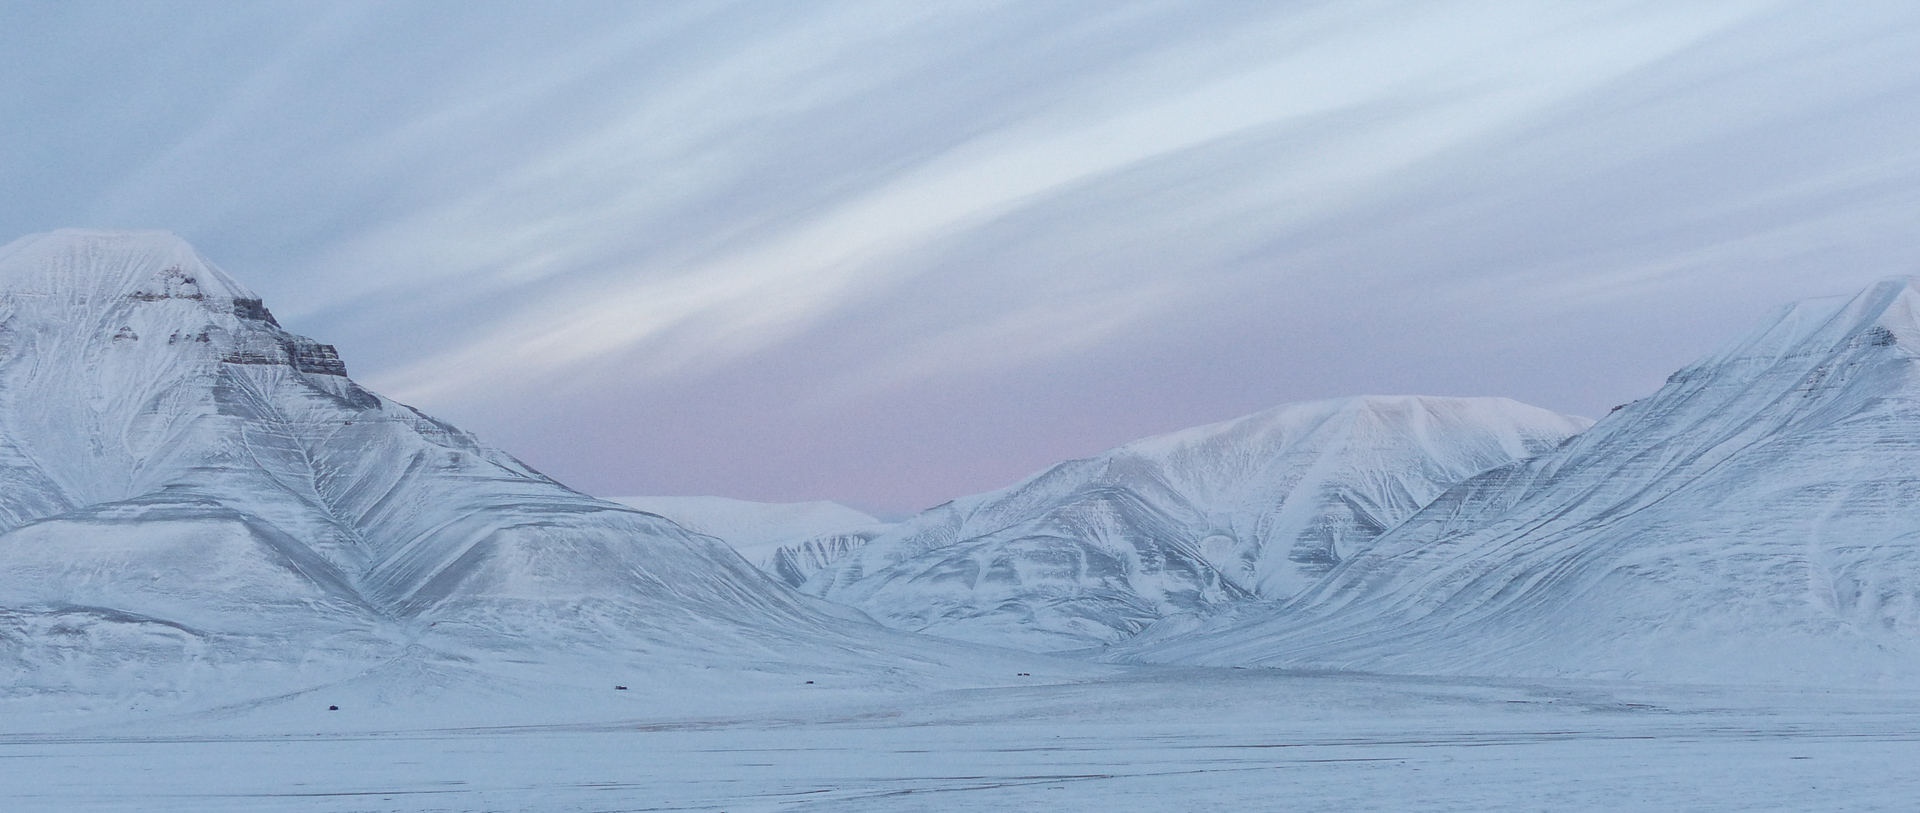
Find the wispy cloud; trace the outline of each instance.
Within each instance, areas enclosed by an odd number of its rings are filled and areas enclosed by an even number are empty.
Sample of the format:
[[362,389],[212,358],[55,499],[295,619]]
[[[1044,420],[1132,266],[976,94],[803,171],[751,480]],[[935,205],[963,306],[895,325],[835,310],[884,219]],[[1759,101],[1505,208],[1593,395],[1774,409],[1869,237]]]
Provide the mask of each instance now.
[[[652,100],[634,116],[566,144],[458,201],[453,212],[433,211],[390,228],[382,254],[421,254],[393,244],[415,240],[458,256],[482,245],[524,260],[499,275],[514,285],[591,269],[594,285],[534,291],[526,307],[495,317],[484,337],[381,376],[386,386],[415,397],[443,398],[508,377],[529,377],[651,346],[630,374],[667,374],[687,364],[714,364],[785,340],[875,287],[925,271],[913,261],[934,245],[1019,211],[1041,211],[1044,198],[1188,150],[1258,130],[1275,143],[1338,112],[1377,106],[1393,110],[1295,153],[1261,188],[1235,182],[1218,191],[1238,213],[1258,209],[1281,221],[1323,214],[1402,168],[1685,46],[1740,16],[1740,6],[1697,7],[1658,19],[1541,14],[1537,8],[1480,9],[1476,16],[1434,6],[1386,16],[1377,7],[1304,20],[1287,17],[1257,21],[1277,28],[1320,28],[1302,47],[1248,56],[1221,77],[1121,98],[1066,119],[1039,111],[954,140],[953,133],[906,133],[928,139],[924,157],[868,182],[868,189],[768,222],[705,252],[660,256],[652,246],[625,257],[603,255],[609,236],[638,221],[670,215],[673,196],[649,184],[654,177],[674,178],[673,159],[703,164],[702,147],[718,142],[746,111],[809,110],[807,105],[748,96],[748,104],[702,110],[688,98],[740,99],[732,84],[764,80],[766,73],[723,66],[668,100]],[[623,179],[639,192],[601,197],[605,212],[562,210],[530,218],[512,201],[559,198],[547,185],[579,186],[582,176]],[[856,49],[812,47],[824,37],[816,27],[750,48],[757,62],[804,74],[820,68],[805,57],[847,57]],[[1160,60],[1195,61],[1211,42],[1152,42]],[[901,65],[856,63],[833,75],[885,74]],[[1006,319],[1021,321],[1022,296],[1008,291]],[[696,170],[686,187],[697,191],[717,184]],[[1117,324],[1110,311],[1091,316],[1090,328]],[[723,235],[734,227],[723,220],[706,227]],[[461,233],[492,222],[502,231]],[[938,35],[938,27],[890,34]],[[967,333],[972,325],[926,326]],[[464,268],[486,264],[481,257],[465,257]],[[657,160],[634,162],[636,147]],[[839,100],[817,92],[816,105]]]

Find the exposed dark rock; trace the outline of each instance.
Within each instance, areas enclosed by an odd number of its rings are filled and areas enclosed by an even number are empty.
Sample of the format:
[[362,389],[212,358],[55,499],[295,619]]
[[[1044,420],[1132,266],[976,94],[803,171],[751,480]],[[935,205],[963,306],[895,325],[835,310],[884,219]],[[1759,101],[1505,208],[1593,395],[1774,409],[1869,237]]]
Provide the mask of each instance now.
[[302,373],[339,376],[346,376],[346,370],[334,347],[295,336],[281,334],[277,344],[256,343],[251,347],[234,349],[223,356],[222,361],[233,364],[279,365],[289,364]]
[[301,372],[314,374],[346,376],[346,369],[334,346],[315,342],[301,340],[290,341],[284,346],[295,368]]
[[163,272],[158,280],[160,287],[160,291],[137,291],[127,296],[132,299],[149,302],[165,299],[185,299],[197,301],[205,301],[206,297],[199,287],[196,278],[179,267],[170,267]]
[[233,312],[235,316],[242,319],[261,322],[278,327],[278,323],[264,304],[263,300],[256,298],[235,298],[233,302]]

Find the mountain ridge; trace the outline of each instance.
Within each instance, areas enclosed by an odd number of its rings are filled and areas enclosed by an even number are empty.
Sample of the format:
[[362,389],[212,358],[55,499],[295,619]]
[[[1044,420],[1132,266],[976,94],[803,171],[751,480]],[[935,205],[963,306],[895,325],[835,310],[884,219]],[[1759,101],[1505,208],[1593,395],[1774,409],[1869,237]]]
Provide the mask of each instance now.
[[1828,297],[1781,307],[1755,330],[1676,372],[1658,392],[1615,412],[1559,450],[1466,480],[1384,537],[1373,548],[1276,613],[1222,621],[1202,634],[1115,655],[1157,661],[1464,674],[1636,677],[1734,682],[1905,682],[1920,676],[1920,521],[1902,508],[1920,499],[1920,362],[1920,290],[1912,277],[1895,277],[1850,297]]
[[1114,643],[1170,616],[1210,614],[1236,602],[1284,597],[1460,478],[1557,444],[1589,423],[1501,399],[1373,396],[1299,403],[1130,443],[1090,458],[1063,462],[1001,490],[954,500],[894,527],[814,573],[802,587],[810,593],[853,605],[882,621],[908,629],[997,644],[1059,650]]

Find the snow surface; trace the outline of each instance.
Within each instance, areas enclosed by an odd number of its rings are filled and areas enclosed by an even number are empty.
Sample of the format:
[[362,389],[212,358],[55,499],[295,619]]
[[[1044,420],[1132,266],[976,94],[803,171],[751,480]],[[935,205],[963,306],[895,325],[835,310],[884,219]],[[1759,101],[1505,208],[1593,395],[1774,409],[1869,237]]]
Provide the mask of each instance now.
[[1178,640],[1154,643],[1124,656],[1185,663],[1290,665],[1443,674],[1582,675],[1727,682],[1912,683],[1920,676],[1920,433],[1920,292],[1910,277],[1882,281],[1857,296],[1808,301],[1782,309],[1758,330],[1678,372],[1656,394],[1618,410],[1562,449],[1466,481],[1341,566],[1327,580],[1279,611],[1254,609]]
[[1176,626],[1242,601],[1291,598],[1459,480],[1553,448],[1592,423],[1498,398],[1363,397],[1296,404],[1130,444],[1097,456],[1061,464],[1006,489],[954,501],[916,516],[840,556],[807,580],[803,590],[858,608],[891,626],[966,640],[1045,651],[1111,644],[1169,617]]
[[[851,507],[834,502],[765,503],[714,496],[638,496],[609,498],[613,502],[667,518],[685,528],[720,539],[764,571],[788,580],[781,571],[782,566],[795,571],[810,556],[816,559],[846,552],[845,543],[836,548],[831,540],[859,538],[863,534],[876,534],[891,525]],[[796,586],[805,577],[789,581]]]
[[[0,717],[0,808],[15,813],[90,811],[523,811],[545,813],[648,810],[771,811],[1324,811],[1907,810],[1920,795],[1920,697],[1911,692],[1799,691],[1547,681],[1452,680],[1137,667],[1108,679],[1063,681],[1051,676],[989,691],[877,692],[790,681],[732,708],[699,699],[697,682],[683,684],[684,706],[609,690],[554,691],[538,686],[464,686],[431,699],[410,695],[416,676],[323,691],[227,712],[115,725],[26,726]],[[499,716],[506,707],[540,709],[542,724],[513,725]]]
[[472,682],[548,668],[587,676],[622,671],[637,680],[720,667],[747,674],[864,672],[877,683],[966,682],[968,675],[1012,673],[1010,657],[887,632],[852,612],[796,593],[762,574],[722,544],[661,518],[573,492],[468,434],[354,385],[332,348],[282,330],[260,300],[169,233],[64,231],[24,238],[0,249],[0,701],[10,715],[36,708],[200,707],[289,692],[387,670]]

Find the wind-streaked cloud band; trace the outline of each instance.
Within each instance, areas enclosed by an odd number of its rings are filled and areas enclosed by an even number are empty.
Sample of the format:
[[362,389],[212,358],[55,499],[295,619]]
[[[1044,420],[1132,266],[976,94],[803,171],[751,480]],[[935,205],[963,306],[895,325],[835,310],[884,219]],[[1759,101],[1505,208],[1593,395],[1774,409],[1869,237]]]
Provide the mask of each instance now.
[[10,234],[74,225],[172,228],[263,292],[291,326],[334,342],[374,387],[483,432],[551,473],[601,493],[718,493],[757,499],[835,498],[901,511],[999,483],[1057,458],[1294,399],[1366,392],[1502,395],[1587,414],[1644,393],[1668,371],[1777,301],[1844,290],[1910,266],[1916,195],[1920,13],[1899,4],[1728,3],[576,3],[557,11],[514,4],[369,3],[134,6],[110,3],[15,4],[0,35]]

